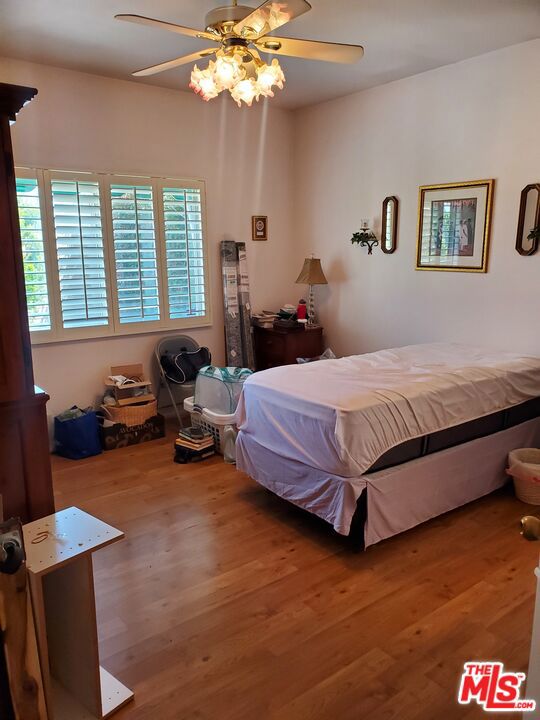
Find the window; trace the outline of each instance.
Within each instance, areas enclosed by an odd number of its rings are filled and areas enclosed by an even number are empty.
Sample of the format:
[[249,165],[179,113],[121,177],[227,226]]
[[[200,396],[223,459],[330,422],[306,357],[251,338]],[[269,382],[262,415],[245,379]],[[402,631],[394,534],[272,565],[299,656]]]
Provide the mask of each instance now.
[[46,342],[206,325],[210,323],[205,228],[204,183],[192,181],[56,171],[17,169],[17,190],[30,328],[33,342]]
[[32,177],[18,177],[16,181],[16,189],[18,206],[27,301],[30,331],[51,331],[50,304],[48,286],[40,195],[37,178]]
[[164,229],[166,246],[168,299],[171,317],[175,318],[195,316],[205,313],[204,272],[204,258],[201,189],[185,189],[164,187],[161,189],[164,211]]
[[62,179],[52,176],[50,183],[61,311],[63,328],[74,328],[108,326],[109,320],[103,237],[99,188],[98,181],[74,179]]
[[160,320],[160,306],[158,280],[157,248],[152,187],[148,185],[129,185],[111,184],[112,231],[113,235],[116,278],[118,297],[119,323],[123,324],[127,323],[156,321]]

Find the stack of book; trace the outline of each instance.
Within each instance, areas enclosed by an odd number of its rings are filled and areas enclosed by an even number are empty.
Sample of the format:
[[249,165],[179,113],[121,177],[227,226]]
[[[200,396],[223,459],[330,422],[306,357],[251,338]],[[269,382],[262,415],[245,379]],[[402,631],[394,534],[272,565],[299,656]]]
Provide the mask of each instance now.
[[213,436],[209,432],[205,431],[198,427],[190,427],[181,430],[175,441],[175,462],[184,463],[197,461],[205,459],[215,454],[215,444]]
[[277,314],[269,311],[263,311],[262,313],[256,314],[252,314],[251,319],[253,324],[261,327],[270,328],[273,326],[273,322],[278,316]]

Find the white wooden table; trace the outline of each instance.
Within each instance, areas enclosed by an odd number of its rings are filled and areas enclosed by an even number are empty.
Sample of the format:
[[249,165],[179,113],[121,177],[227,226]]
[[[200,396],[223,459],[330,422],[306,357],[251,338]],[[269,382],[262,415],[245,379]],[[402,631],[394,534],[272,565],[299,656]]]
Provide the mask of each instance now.
[[100,720],[107,717],[134,697],[131,691],[100,666],[99,658],[92,557],[93,552],[123,538],[124,533],[77,508],[72,507],[23,526],[28,571],[49,715],[51,720]]

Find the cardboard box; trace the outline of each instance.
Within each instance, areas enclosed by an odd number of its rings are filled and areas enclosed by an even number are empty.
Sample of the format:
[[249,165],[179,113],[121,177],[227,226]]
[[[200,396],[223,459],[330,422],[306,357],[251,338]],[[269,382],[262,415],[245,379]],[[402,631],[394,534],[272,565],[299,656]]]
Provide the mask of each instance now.
[[[118,406],[123,406],[133,404],[138,404],[154,400],[155,398],[151,391],[151,382],[145,377],[143,364],[141,363],[111,366],[109,375],[122,375],[126,377],[137,381],[127,385],[119,387],[115,385],[113,381],[108,378],[105,380],[105,384],[108,389],[112,390]],[[134,395],[134,389],[145,389],[144,394],[138,395]]]
[[100,435],[102,446],[104,450],[110,450],[137,444],[161,438],[165,436],[165,419],[162,415],[157,414],[139,425],[131,426],[131,427],[121,423],[115,423],[114,425],[100,426]]

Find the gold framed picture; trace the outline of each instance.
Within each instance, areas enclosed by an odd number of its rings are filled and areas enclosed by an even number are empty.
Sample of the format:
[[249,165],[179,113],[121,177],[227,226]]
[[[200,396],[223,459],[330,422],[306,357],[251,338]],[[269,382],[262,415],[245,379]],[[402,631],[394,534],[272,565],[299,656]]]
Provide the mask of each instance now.
[[252,240],[257,241],[264,241],[268,240],[268,216],[252,216]]
[[487,272],[494,179],[423,186],[419,187],[419,203],[416,269],[473,272]]

